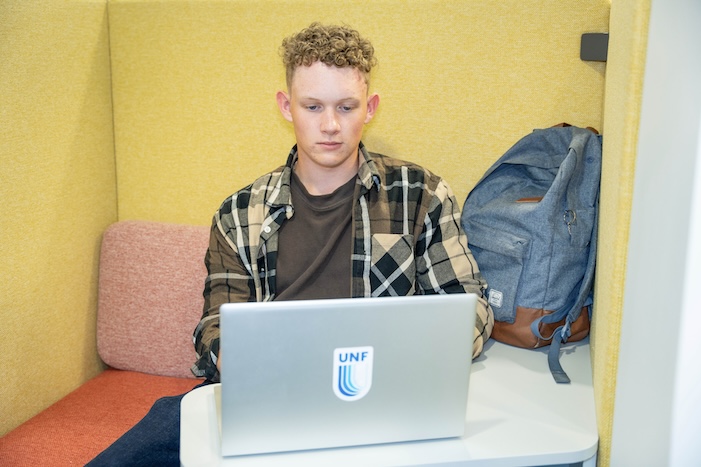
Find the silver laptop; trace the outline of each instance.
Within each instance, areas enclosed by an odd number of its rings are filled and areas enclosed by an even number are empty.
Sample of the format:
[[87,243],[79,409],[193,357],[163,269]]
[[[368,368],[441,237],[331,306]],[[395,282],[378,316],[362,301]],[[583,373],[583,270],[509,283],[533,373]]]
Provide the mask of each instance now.
[[222,368],[220,411],[222,455],[231,456],[452,437],[464,435],[467,395],[474,331],[476,295],[472,294],[439,295],[225,304],[220,309]]

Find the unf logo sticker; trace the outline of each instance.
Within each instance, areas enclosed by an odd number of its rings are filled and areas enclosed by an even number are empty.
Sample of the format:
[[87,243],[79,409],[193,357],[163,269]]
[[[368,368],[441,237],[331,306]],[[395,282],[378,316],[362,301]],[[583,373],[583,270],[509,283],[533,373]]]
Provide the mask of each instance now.
[[363,398],[369,391],[372,384],[373,362],[374,350],[370,345],[365,347],[336,348],[334,351],[333,366],[333,379],[332,384],[335,395],[340,399],[346,401],[354,401]]

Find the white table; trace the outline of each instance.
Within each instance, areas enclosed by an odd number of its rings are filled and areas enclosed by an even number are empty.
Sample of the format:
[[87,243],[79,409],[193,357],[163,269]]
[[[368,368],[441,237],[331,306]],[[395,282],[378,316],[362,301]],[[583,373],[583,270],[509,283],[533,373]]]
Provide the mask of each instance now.
[[567,385],[556,384],[549,373],[546,350],[525,350],[490,341],[481,356],[473,362],[467,406],[465,436],[451,439],[308,451],[289,453],[221,458],[219,432],[214,397],[214,384],[199,388],[184,396],[181,405],[181,465],[186,466],[266,466],[275,465],[312,467],[317,466],[422,466],[430,465],[461,466],[521,466],[583,463],[586,467],[595,467],[598,441],[591,373],[590,348],[587,341],[563,346],[561,362],[572,382]]

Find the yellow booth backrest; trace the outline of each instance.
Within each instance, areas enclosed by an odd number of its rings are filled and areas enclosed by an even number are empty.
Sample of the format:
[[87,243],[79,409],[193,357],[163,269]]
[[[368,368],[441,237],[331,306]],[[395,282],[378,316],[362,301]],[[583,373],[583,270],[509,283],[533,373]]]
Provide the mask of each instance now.
[[372,75],[371,90],[381,95],[379,112],[366,130],[364,141],[370,150],[420,163],[448,180],[461,203],[484,171],[519,138],[534,129],[562,122],[601,129],[605,63],[580,61],[580,37],[585,32],[607,32],[610,4],[607,0],[408,1],[404,0],[362,1],[153,1],[115,0],[108,2],[119,207],[119,218],[207,224],[218,205],[228,195],[284,162],[294,141],[291,125],[281,117],[275,103],[275,92],[285,88],[284,71],[278,51],[282,39],[315,21],[349,24],[373,42],[380,63]]

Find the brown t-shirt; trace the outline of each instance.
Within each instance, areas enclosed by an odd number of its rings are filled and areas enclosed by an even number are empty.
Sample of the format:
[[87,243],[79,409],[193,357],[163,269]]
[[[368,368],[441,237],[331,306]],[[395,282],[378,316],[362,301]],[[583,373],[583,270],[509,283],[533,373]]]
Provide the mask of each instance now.
[[279,245],[276,270],[276,300],[290,300],[350,297],[351,283],[351,217],[354,192],[357,176],[330,194],[317,196],[309,194],[294,172],[291,179],[291,190],[294,215],[283,223],[279,231]]

